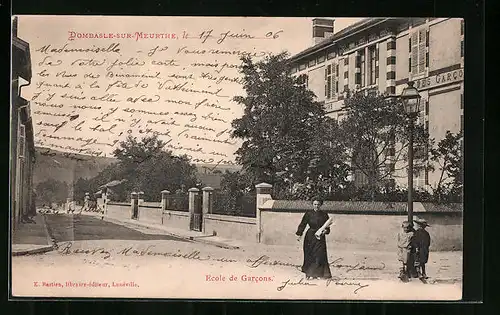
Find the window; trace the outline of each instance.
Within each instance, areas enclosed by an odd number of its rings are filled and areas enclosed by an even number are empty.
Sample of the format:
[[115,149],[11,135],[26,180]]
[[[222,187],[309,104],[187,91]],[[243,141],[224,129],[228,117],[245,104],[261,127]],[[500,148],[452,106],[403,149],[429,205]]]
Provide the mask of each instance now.
[[389,173],[393,173],[395,170],[395,163],[389,163],[387,164],[386,165],[386,172]]
[[427,69],[429,66],[429,53],[427,50],[426,54],[426,58],[425,65]]
[[349,57],[347,56],[344,60],[344,64],[346,67],[349,63]]
[[420,167],[415,169],[415,185],[418,190],[423,190],[425,186],[426,170],[424,167]]
[[299,86],[303,86],[307,88],[308,86],[308,76],[307,74],[303,74],[301,75],[297,78],[298,80],[298,84]]
[[336,53],[334,52],[329,52],[327,56],[327,59],[332,59],[336,57]]
[[369,85],[373,85],[376,84],[376,80],[377,76],[376,74],[377,52],[376,46],[371,46],[368,51],[369,51],[369,65],[368,63],[369,71],[368,69],[369,75]]
[[464,57],[464,42],[462,39],[461,44],[461,57]]
[[365,54],[364,50],[360,50],[358,58],[359,58],[360,77],[359,83],[363,88],[366,84],[365,79],[365,71],[366,67]]
[[19,128],[19,132],[18,153],[19,158],[23,158],[24,157],[25,149],[25,126],[24,124],[20,124]]
[[345,72],[344,73],[344,79],[348,79],[348,71],[347,71]]
[[296,68],[298,67],[293,67],[291,70],[291,74],[292,74],[296,73],[298,69]]
[[409,73],[413,72],[412,71],[412,59],[410,56],[409,61]]
[[386,149],[385,151],[385,155],[388,157],[392,157],[395,156],[395,147],[393,145],[389,145]]
[[461,94],[460,105],[460,109],[463,109],[464,107],[464,96],[465,95]]
[[315,65],[316,65],[316,61],[317,60],[313,59],[309,61],[308,66],[311,67]]
[[425,72],[427,63],[427,50],[426,48],[428,44],[428,30],[425,28],[419,28],[419,29],[410,34],[409,43],[410,62],[409,67],[411,75],[417,75]]
[[464,35],[464,21],[462,18],[461,23],[461,35]]
[[462,114],[460,118],[460,132],[463,133],[464,127],[464,115]]
[[330,64],[332,65],[328,65],[325,69],[325,95],[327,99],[333,98],[334,96],[338,91],[338,76],[337,72],[338,66],[337,64]]
[[317,59],[317,63],[319,64],[324,62],[325,61],[325,57],[323,54],[321,57],[320,55]]
[[425,146],[421,145],[419,146],[415,146],[414,151],[414,155],[415,159],[420,159],[425,160],[427,157],[427,149]]
[[333,66],[329,65],[325,68],[325,95],[327,99],[329,99],[333,96],[331,94],[332,84],[332,67]]
[[301,64],[299,67],[299,71],[301,71],[307,68],[307,65],[305,64]]
[[425,102],[425,114],[428,115],[429,113],[429,102],[427,99]]
[[425,130],[428,134],[429,132],[429,121],[425,121]]

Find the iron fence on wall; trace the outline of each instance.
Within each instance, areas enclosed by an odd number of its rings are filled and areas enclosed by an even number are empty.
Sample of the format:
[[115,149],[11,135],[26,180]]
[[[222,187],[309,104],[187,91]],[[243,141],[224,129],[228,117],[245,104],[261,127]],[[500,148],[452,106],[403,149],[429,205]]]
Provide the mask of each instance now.
[[234,195],[228,194],[218,191],[214,191],[212,197],[213,195],[213,204],[211,213],[215,214],[236,216],[249,217],[256,217],[256,194],[239,194]]
[[186,193],[185,195],[176,195],[168,196],[166,200],[167,204],[166,208],[169,210],[181,211],[188,212],[189,210],[189,197]]

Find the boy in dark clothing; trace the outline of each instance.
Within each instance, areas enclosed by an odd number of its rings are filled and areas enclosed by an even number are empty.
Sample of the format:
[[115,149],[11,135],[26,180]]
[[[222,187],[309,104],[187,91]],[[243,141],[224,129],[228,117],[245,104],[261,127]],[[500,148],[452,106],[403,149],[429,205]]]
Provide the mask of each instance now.
[[425,266],[428,261],[429,253],[429,249],[431,241],[430,234],[425,229],[428,225],[425,219],[416,218],[415,221],[417,228],[415,232],[415,245],[416,253],[415,266],[417,267],[418,275],[421,280],[427,279],[426,270]]
[[413,258],[414,232],[412,227],[407,220],[402,223],[402,231],[399,232],[397,237],[398,255],[398,259],[402,264],[399,277],[403,282],[408,282],[412,276]]

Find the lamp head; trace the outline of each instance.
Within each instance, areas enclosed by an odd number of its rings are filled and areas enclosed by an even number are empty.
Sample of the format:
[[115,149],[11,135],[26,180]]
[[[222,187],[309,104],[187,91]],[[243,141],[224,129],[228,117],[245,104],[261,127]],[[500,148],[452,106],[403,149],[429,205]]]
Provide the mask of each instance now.
[[408,81],[408,86],[404,88],[400,96],[402,100],[406,113],[411,115],[412,114],[416,114],[421,111],[420,110],[420,103],[421,97],[418,91],[414,86],[414,82],[410,81],[409,83]]

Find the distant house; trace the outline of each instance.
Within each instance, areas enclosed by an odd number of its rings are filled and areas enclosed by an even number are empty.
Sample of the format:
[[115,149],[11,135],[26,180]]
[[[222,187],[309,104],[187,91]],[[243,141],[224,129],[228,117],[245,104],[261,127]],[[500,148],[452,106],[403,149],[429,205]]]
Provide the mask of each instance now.
[[28,212],[34,202],[33,197],[33,178],[32,174],[35,161],[35,154],[33,132],[33,127],[29,101],[21,97],[21,88],[30,84],[32,75],[30,53],[30,48],[28,43],[17,37],[17,18],[14,18],[12,28],[12,55],[11,100],[10,163],[10,199],[12,212],[11,219],[13,231],[17,227],[20,222],[21,217]]
[[222,176],[226,171],[233,172],[240,171],[242,166],[236,165],[226,165],[204,164],[196,164],[197,174],[197,179],[201,182],[203,187],[211,187],[215,189],[220,189],[221,185]]

